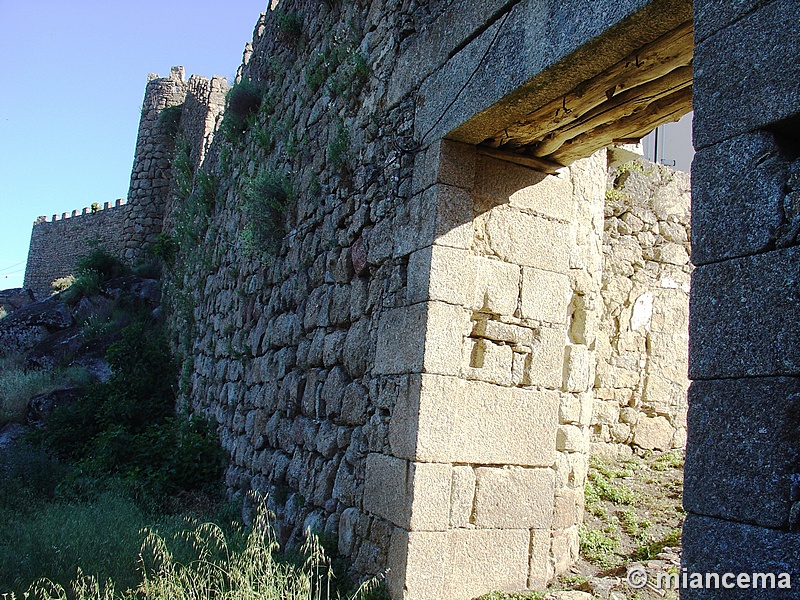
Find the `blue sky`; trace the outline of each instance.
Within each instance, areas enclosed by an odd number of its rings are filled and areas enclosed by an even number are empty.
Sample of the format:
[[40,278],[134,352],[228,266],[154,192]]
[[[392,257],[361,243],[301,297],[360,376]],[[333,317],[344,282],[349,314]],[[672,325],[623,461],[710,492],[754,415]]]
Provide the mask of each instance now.
[[234,76],[246,42],[250,40],[260,12],[266,10],[266,0],[237,0],[231,3],[207,0],[182,0],[92,1],[0,0],[0,157],[0,289],[21,286],[32,223],[38,215],[53,215],[127,196],[142,97],[149,72],[167,76],[172,65],[184,65],[188,74]]

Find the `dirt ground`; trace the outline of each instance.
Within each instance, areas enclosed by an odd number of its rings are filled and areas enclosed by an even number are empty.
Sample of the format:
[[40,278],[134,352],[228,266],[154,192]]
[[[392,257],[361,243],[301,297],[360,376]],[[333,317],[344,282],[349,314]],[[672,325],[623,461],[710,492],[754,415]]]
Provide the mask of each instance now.
[[[682,506],[683,468],[683,452],[675,451],[664,454],[633,458],[613,464],[593,457],[586,492],[586,510],[581,538],[581,558],[569,573],[558,579],[553,589],[585,591],[597,598],[616,600],[677,600],[679,591],[672,589],[659,589],[656,584],[660,575],[680,572],[680,536],[684,513]],[[648,582],[643,588],[633,589],[626,580],[629,569],[645,570]]]

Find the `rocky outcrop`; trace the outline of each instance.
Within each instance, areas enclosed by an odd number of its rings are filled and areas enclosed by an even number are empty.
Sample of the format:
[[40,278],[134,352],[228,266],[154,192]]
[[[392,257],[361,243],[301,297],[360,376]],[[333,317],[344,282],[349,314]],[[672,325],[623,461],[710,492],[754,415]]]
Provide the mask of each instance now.
[[11,288],[13,289],[0,290],[0,319],[7,315],[34,302],[35,299],[31,291],[23,288]]
[[74,322],[70,309],[59,296],[54,296],[44,300],[33,303],[16,311],[11,315],[0,321],[0,357],[24,353],[31,349],[50,334],[72,327]]
[[[127,323],[129,316],[123,310],[114,315],[114,303],[126,298],[150,310],[157,310],[162,299],[158,280],[130,275],[110,280],[102,285],[99,294],[74,300],[68,291],[23,307],[0,321],[0,357],[23,356],[27,366],[42,369],[51,369],[71,365],[82,366],[96,379],[105,380],[110,373],[105,360],[106,349],[117,339],[116,331]],[[100,327],[112,321],[114,326]]]

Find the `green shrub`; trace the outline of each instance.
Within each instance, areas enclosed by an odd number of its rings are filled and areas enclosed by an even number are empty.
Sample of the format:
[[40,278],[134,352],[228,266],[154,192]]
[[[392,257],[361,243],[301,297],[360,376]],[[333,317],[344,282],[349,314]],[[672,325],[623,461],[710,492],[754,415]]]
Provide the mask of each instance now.
[[81,298],[96,295],[100,292],[100,287],[103,282],[101,276],[96,272],[90,271],[77,274],[73,283],[64,293],[63,300],[71,305],[76,304]]
[[279,39],[285,43],[290,44],[296,44],[302,39],[302,19],[296,12],[285,12],[277,10],[272,14],[276,20],[277,31]]
[[203,422],[175,415],[175,388],[177,373],[162,329],[137,320],[121,331],[121,338],[109,348],[106,358],[113,373],[107,382],[92,384],[81,398],[55,409],[41,435],[45,444],[61,458],[77,462],[77,466],[67,481],[65,488],[81,495],[81,490],[94,489],[96,481],[109,477],[120,477],[147,501],[166,503],[169,497],[184,491],[209,489],[219,483],[224,463],[224,455],[213,434]]
[[226,108],[221,127],[223,135],[229,142],[234,143],[241,139],[242,135],[250,128],[260,107],[265,91],[248,79],[242,79],[231,88],[226,97]]
[[157,237],[156,241],[153,245],[153,251],[154,255],[168,265],[174,264],[178,249],[178,244],[174,237],[166,233],[159,233]]
[[252,255],[265,256],[276,252],[284,233],[284,213],[294,199],[291,183],[287,177],[271,170],[262,170],[246,187],[244,191],[244,210],[246,222],[242,232],[242,238],[245,249]]
[[128,270],[123,263],[116,257],[107,252],[103,248],[95,247],[87,254],[79,258],[76,262],[76,272],[79,276],[85,273],[96,273],[103,282],[126,274]]
[[54,386],[54,381],[52,373],[45,371],[26,369],[12,359],[0,359],[0,425],[12,422],[23,422],[27,414],[28,401],[35,396],[52,390]]

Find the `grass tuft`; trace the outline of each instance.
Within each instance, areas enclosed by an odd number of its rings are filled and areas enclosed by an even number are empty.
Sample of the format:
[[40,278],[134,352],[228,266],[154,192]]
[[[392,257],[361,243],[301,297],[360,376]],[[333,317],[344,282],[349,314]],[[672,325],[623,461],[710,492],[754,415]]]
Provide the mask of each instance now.
[[0,426],[12,422],[22,423],[27,415],[28,402],[32,397],[52,390],[54,385],[53,375],[45,371],[27,369],[12,359],[0,359]]

